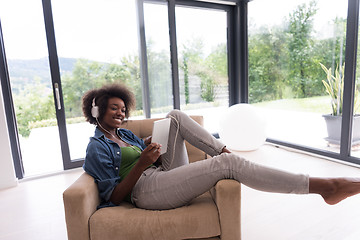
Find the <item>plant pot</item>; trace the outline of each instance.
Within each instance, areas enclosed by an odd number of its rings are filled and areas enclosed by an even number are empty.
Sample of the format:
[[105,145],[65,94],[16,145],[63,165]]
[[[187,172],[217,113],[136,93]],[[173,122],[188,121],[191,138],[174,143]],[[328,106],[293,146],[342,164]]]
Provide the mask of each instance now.
[[[335,144],[340,145],[341,133],[342,116],[334,116],[330,114],[326,114],[328,115],[323,115],[324,118],[327,126],[328,137],[325,138],[325,140],[332,144]],[[360,143],[360,115],[356,115],[353,117],[352,138],[352,146]]]

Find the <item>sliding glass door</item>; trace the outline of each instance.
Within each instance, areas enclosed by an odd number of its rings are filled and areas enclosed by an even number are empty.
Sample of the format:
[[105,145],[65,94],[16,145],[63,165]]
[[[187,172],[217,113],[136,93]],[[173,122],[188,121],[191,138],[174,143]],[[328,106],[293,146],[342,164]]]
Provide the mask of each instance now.
[[95,127],[86,122],[82,113],[81,102],[83,94],[88,90],[101,86],[107,83],[120,83],[128,85],[136,95],[137,109],[132,115],[142,117],[142,103],[141,84],[139,74],[139,67],[136,22],[136,8],[133,0],[111,1],[93,1],[81,0],[77,1],[67,0],[51,0],[57,50],[62,88],[62,96],[66,120],[66,137],[68,142],[70,157],[70,163],[84,159],[89,136],[93,136]]
[[[353,114],[354,116],[352,120],[351,137],[351,141],[352,145],[351,150],[351,156],[353,156],[357,158],[360,158],[360,60],[360,56],[359,54],[360,50],[358,45],[359,43],[359,37],[357,36],[358,41],[357,42],[357,51],[356,58],[357,60],[356,65],[356,69],[355,82],[353,86],[354,95]],[[358,25],[357,26],[357,28],[359,28],[360,22],[354,24]],[[360,12],[359,8],[358,7],[356,12]]]
[[145,72],[143,81],[147,81],[149,88],[149,93],[151,116],[163,116],[173,108],[178,108],[190,114],[200,115],[204,116],[205,127],[211,132],[217,132],[218,126],[218,118],[213,117],[214,112],[220,115],[229,105],[228,41],[229,33],[229,21],[231,13],[229,6],[189,1],[178,1],[174,0],[168,1],[154,0],[146,1],[138,0],[139,14],[144,13],[144,28],[139,30],[145,37],[141,49],[146,58],[142,63]]
[[145,2],[143,5],[146,45],[146,54],[148,70],[148,79],[150,107],[151,111],[150,112],[152,117],[161,116],[163,117],[167,113],[173,108],[172,79],[171,70],[169,33],[168,14],[168,6],[167,2],[160,1],[162,2]]
[[[337,92],[339,82],[335,83],[329,74],[342,78],[344,74],[347,12],[347,1],[334,1],[322,0],[316,1],[302,0],[287,2],[284,7],[279,9],[285,2],[281,0],[272,1],[259,0],[249,3],[249,102],[263,110],[268,122],[268,137],[270,138],[319,149],[336,153],[340,153],[341,118],[338,127],[330,127],[329,131],[337,131],[338,136],[328,135],[328,128],[325,121],[333,112],[332,106],[342,104],[342,100],[338,104],[338,100],[331,97],[340,93]],[[327,94],[329,90],[334,95]]]
[[6,104],[13,104],[16,116],[23,167],[25,176],[30,176],[63,170],[63,164],[58,130],[57,125],[52,84],[49,63],[47,56],[47,50],[46,35],[44,25],[43,10],[41,1],[35,0],[31,0],[15,1],[8,0],[0,2],[0,12],[3,36],[6,53],[13,103]]
[[181,109],[189,114],[199,114],[204,116],[205,126],[210,132],[214,133],[218,132],[219,118],[213,118],[215,111],[220,117],[229,105],[228,50],[228,31],[228,27],[227,23],[228,13],[224,10],[204,8],[195,8],[187,6],[176,5],[175,10],[179,73],[180,99]]
[[[135,118],[142,118],[146,112],[146,117],[163,115],[173,108],[180,108],[192,114],[212,115],[213,109],[226,107],[228,103],[227,31],[229,6],[187,1],[136,1],[130,0],[114,1],[108,0],[104,1],[96,0],[89,1],[51,0],[15,2],[8,0],[1,2],[0,11],[10,76],[11,90],[13,95],[17,125],[19,132],[21,154],[26,176],[48,173],[81,166],[89,137],[93,135],[94,127],[86,122],[82,116],[81,98],[86,91],[104,84],[116,82],[128,85],[135,94],[137,102],[136,111],[131,115]],[[139,56],[138,46],[139,32],[145,37],[146,66]],[[141,80],[141,64],[147,67],[146,73]],[[144,20],[146,27],[139,27],[139,18]],[[178,44],[175,30],[179,30]],[[209,130],[216,132],[216,127],[212,126]],[[137,9],[141,4],[142,12]]]
[[93,135],[94,127],[85,121],[82,116],[81,99],[83,94],[88,90],[109,83],[117,82],[126,84],[135,92],[137,103],[137,109],[131,114],[135,117],[142,117],[142,100],[138,51],[136,16],[136,8],[134,0],[110,1],[68,1],[46,0],[40,1],[34,0],[12,1],[0,2],[0,13],[6,52],[11,90],[20,142],[20,154],[24,172],[18,174],[18,178],[50,173],[62,170],[81,166],[84,158],[89,137]]

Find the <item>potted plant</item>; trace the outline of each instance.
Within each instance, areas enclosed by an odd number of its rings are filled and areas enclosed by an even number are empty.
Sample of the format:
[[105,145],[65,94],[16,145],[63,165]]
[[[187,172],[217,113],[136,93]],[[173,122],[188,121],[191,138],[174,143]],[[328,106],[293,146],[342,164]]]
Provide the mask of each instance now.
[[[327,126],[328,137],[324,139],[331,144],[340,144],[341,134],[342,114],[343,98],[344,76],[344,71],[345,65],[343,65],[339,71],[338,66],[335,70],[335,77],[332,73],[332,68],[327,69],[324,65],[320,63],[322,68],[327,75],[326,80],[322,80],[322,84],[323,83],[327,92],[331,98],[331,103],[332,113],[330,114],[323,115]],[[355,114],[353,119],[352,138],[352,145],[360,143],[360,115]],[[355,86],[355,93],[354,114],[359,107],[359,94],[357,89]]]

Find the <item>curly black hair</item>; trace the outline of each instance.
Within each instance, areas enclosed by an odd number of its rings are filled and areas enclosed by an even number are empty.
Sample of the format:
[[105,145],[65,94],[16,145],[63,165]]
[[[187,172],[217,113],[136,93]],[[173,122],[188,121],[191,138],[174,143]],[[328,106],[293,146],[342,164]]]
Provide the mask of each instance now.
[[82,107],[83,113],[87,121],[92,124],[97,124],[97,120],[92,116],[91,112],[93,100],[95,97],[95,103],[97,107],[98,105],[99,110],[99,114],[98,121],[101,121],[105,113],[107,108],[108,100],[113,97],[117,97],[123,100],[126,108],[125,115],[127,119],[130,115],[130,111],[135,107],[135,97],[129,88],[124,85],[120,84],[107,84],[100,88],[94,89],[88,91],[83,95],[82,102]]

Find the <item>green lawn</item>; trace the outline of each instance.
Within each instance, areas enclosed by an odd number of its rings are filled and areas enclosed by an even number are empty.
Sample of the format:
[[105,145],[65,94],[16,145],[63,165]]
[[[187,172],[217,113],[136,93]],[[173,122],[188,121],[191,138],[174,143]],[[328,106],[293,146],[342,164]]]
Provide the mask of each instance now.
[[270,101],[252,104],[255,106],[264,107],[268,109],[270,108],[274,109],[289,110],[298,111],[311,112],[323,114],[331,113],[330,97],[326,96],[320,96],[318,97],[303,98],[295,99],[284,99],[272,101]]

